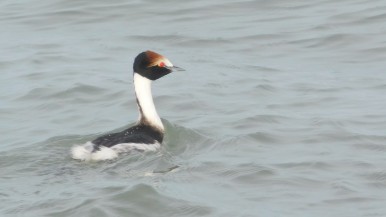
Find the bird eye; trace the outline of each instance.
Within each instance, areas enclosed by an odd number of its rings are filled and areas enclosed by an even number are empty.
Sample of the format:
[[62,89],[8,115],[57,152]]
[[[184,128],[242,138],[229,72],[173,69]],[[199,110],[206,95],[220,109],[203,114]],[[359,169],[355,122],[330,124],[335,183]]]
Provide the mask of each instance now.
[[164,62],[161,62],[157,65],[160,67],[165,67],[166,66]]

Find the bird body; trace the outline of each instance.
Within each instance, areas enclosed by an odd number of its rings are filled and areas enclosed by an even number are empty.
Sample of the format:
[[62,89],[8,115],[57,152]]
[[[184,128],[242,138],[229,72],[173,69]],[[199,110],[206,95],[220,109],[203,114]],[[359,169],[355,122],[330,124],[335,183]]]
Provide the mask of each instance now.
[[139,112],[139,119],[136,125],[120,132],[104,135],[97,138],[82,145],[77,145],[72,148],[72,158],[85,161],[92,160],[108,160],[118,157],[119,153],[135,150],[140,151],[154,151],[160,148],[164,135],[164,127],[155,107],[151,90],[151,85],[152,81],[156,80],[176,70],[182,69],[174,66],[166,57],[152,51],[146,51],[141,53],[135,58],[133,66],[133,76],[134,86]]

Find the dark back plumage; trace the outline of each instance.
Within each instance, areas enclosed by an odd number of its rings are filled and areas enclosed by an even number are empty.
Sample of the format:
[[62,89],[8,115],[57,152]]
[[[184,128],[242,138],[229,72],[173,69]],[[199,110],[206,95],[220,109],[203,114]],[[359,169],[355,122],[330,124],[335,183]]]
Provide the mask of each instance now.
[[117,133],[108,134],[100,137],[92,141],[94,145],[94,151],[98,151],[101,146],[111,147],[117,144],[128,143],[134,143],[153,144],[157,142],[161,144],[163,140],[163,132],[151,126],[144,124],[139,124]]

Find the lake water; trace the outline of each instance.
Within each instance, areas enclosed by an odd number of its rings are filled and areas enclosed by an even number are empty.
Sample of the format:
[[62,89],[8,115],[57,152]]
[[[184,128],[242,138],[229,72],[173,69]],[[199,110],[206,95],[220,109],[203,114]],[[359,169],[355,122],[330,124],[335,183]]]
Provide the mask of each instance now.
[[[131,1],[5,0],[0,2],[0,134],[0,216],[166,216],[297,217],[301,216],[372,217],[386,217],[386,2],[382,0],[301,0],[209,1],[145,0]],[[161,53],[187,71],[174,73],[154,83],[153,92],[157,109],[166,127],[166,139],[161,150],[155,153],[131,153],[109,162],[81,162],[71,159],[70,150],[73,145],[83,143],[107,132],[117,131],[134,124],[138,117],[132,82],[132,62],[137,54],[148,49]]]

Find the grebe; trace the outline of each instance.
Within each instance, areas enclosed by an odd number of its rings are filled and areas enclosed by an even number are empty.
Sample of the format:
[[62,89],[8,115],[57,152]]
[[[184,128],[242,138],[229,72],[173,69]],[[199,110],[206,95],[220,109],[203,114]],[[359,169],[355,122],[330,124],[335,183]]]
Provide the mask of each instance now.
[[152,51],[146,51],[141,53],[135,58],[133,66],[133,73],[134,87],[139,113],[139,119],[136,125],[121,132],[104,135],[82,145],[74,146],[71,151],[72,153],[72,158],[85,161],[94,160],[92,161],[115,159],[119,153],[128,152],[132,150],[147,151],[154,151],[158,149],[163,140],[164,134],[164,127],[154,105],[151,90],[151,85],[152,81],[156,80],[174,71],[180,71],[182,69],[173,65],[166,57]]

